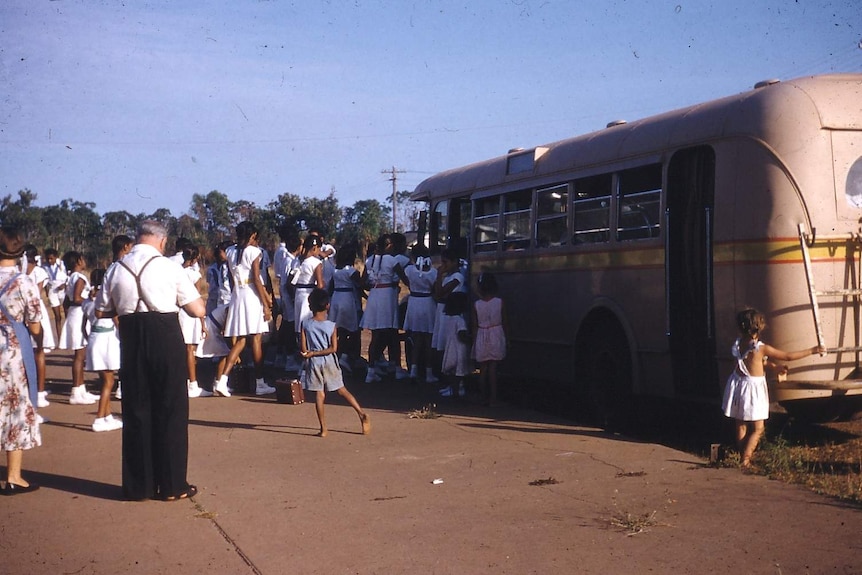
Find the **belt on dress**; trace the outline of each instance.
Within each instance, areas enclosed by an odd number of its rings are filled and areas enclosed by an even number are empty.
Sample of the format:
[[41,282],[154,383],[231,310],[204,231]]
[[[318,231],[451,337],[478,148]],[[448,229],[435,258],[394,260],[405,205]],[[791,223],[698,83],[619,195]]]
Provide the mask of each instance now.
[[91,329],[91,333],[109,333],[114,331],[114,326],[102,326],[94,325]]
[[374,289],[381,288],[389,288],[396,287],[398,286],[398,282],[395,282],[391,283],[377,284],[373,286]]
[[421,292],[410,292],[410,297],[419,297],[417,298],[429,297],[433,294],[429,293]]
[[334,291],[337,292],[352,292],[355,290],[352,288],[335,288]]
[[313,289],[317,287],[317,284],[300,284],[298,283],[293,287],[298,288]]

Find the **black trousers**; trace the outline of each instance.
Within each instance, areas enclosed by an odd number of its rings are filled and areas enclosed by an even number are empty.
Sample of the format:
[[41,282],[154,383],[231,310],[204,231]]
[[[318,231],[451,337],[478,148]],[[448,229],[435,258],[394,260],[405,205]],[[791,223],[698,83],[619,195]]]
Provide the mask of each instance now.
[[189,404],[186,381],[188,377],[185,346],[176,313],[147,312],[128,315],[119,317],[119,336],[121,344],[121,359],[120,378],[122,385],[123,443],[122,452],[122,481],[124,497],[131,500],[172,497],[178,496],[187,489],[188,435]]

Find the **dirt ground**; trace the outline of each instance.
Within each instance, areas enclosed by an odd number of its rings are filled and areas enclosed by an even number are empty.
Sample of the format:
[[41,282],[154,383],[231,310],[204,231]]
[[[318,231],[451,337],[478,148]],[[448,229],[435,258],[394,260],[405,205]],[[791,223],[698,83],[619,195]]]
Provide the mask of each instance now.
[[[510,405],[492,409],[456,400],[434,399],[433,390],[394,382],[367,385],[353,380],[347,384],[372,417],[372,435],[362,437],[356,413],[333,396],[327,406],[330,437],[319,439],[313,405],[279,405],[272,396],[191,399],[189,480],[201,489],[195,499],[176,502],[127,502],[120,500],[120,432],[92,433],[93,406],[69,406],[69,356],[54,352],[48,357],[52,405],[40,412],[51,421],[43,427],[43,446],[24,454],[25,477],[44,486],[36,493],[0,499],[0,572],[20,574],[59,573],[393,574],[534,573],[730,573],[773,574],[862,573],[862,512],[804,489],[727,468],[713,468],[696,456],[658,444],[606,432]],[[407,414],[433,401],[439,418],[415,419]]]

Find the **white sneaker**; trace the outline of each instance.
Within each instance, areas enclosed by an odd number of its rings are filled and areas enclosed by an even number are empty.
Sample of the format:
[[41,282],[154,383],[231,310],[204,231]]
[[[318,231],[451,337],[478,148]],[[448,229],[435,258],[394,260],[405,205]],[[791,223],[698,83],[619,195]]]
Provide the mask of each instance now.
[[117,389],[114,395],[117,400],[121,400],[122,398],[122,391],[121,384],[122,383],[118,382],[117,387]]
[[36,423],[41,425],[49,421],[41,415],[37,413],[35,417]]
[[97,402],[100,400],[100,395],[91,393],[84,388],[84,392],[87,397]]
[[48,391],[38,392],[37,399],[37,408],[44,408],[50,406],[50,402],[47,399]]
[[115,419],[112,414],[110,414],[104,418],[109,425],[111,429],[108,430],[115,430],[123,428],[123,421],[119,419]]
[[187,384],[188,392],[188,398],[196,398],[200,396],[203,390],[198,385],[197,381],[192,381]]
[[270,386],[262,379],[258,379],[256,382],[256,389],[255,394],[259,396],[264,395],[275,393],[276,389],[274,387]]
[[366,384],[381,382],[381,379],[374,368],[369,368],[367,375],[365,379]]
[[91,405],[96,403],[98,399],[98,396],[92,396],[92,394],[88,394],[83,386],[77,386],[72,388],[72,390],[69,401],[70,405]]
[[432,369],[426,369],[426,373],[425,380],[426,383],[438,383],[439,381],[440,380],[435,377]]
[[91,427],[93,432],[104,432],[112,430],[110,421],[106,418],[96,418],[93,423]]
[[211,391],[207,390],[203,388],[200,388],[200,393],[199,397],[211,397],[215,394]]
[[227,383],[227,376],[222,375],[215,383],[213,387],[213,392],[224,397],[231,397],[231,393],[228,388]]

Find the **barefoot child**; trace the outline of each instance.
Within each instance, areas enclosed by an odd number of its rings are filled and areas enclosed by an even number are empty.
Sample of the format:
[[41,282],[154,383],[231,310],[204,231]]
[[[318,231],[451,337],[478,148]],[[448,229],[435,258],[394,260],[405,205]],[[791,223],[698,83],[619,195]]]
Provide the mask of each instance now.
[[[736,438],[743,468],[748,468],[751,462],[751,458],[764,431],[764,421],[769,417],[769,402],[767,384],[765,374],[765,366],[775,360],[791,361],[800,359],[816,353],[826,353],[825,348],[816,346],[803,350],[790,352],[782,351],[760,341],[760,336],[766,326],[765,316],[754,309],[747,309],[737,313],[737,322],[741,335],[735,342],[731,351],[738,364],[726,382],[722,405],[724,415],[736,419]],[[782,374],[787,372],[787,366],[776,366]]]
[[363,434],[370,434],[370,420],[354,397],[343,384],[342,373],[337,357],[338,343],[335,323],[326,319],[330,304],[330,296],[325,289],[315,288],[307,298],[312,317],[304,321],[301,328],[300,347],[302,356],[306,361],[307,365],[304,371],[303,385],[305,389],[316,392],[315,406],[320,426],[319,436],[324,438],[327,434],[324,411],[325,391],[335,391],[345,399],[357,413],[360,419]]

